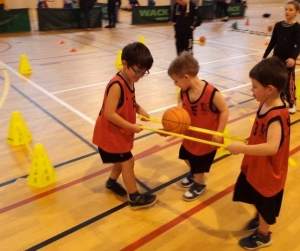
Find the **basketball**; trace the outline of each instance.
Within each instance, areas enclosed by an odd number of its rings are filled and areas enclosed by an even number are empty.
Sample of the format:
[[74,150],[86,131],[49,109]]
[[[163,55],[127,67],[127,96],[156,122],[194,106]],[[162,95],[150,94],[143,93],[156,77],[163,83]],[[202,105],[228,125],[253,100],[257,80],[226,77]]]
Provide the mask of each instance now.
[[271,26],[268,26],[268,30],[270,33],[273,29],[273,26],[269,25]]
[[174,107],[165,111],[162,118],[162,123],[164,130],[175,133],[180,134],[184,134],[189,127],[191,123],[191,119],[188,113],[185,109],[176,107]]
[[201,42],[199,43],[204,43],[206,41],[206,37],[205,36],[201,36],[199,40]]

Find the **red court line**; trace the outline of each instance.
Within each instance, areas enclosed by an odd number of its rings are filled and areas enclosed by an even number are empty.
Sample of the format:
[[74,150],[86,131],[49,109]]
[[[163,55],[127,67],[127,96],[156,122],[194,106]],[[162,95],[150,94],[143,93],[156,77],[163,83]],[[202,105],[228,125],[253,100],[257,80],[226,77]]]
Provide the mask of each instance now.
[[121,251],[132,251],[137,249],[154,239],[165,232],[169,230],[180,223],[197,213],[223,197],[233,191],[234,185],[232,185],[222,191],[211,197],[194,207],[165,224],[153,231],[141,238],[135,242],[120,250]]
[[[113,165],[110,166],[93,173],[72,181],[44,192],[29,198],[20,201],[5,207],[1,208],[0,209],[0,214],[4,213],[11,210],[24,205],[41,198],[62,190],[77,184],[90,179],[107,172],[111,170],[112,166]],[[181,140],[178,140],[163,146],[159,146],[157,145],[150,148],[142,152],[137,154],[133,157],[137,160],[145,157],[162,150],[174,145],[178,144]]]
[[[112,166],[103,169],[96,172],[75,180],[57,187],[44,192],[26,199],[17,202],[2,208],[0,208],[0,214],[4,213],[11,210],[47,196],[82,182],[90,179],[107,172],[111,170]],[[154,146],[134,156],[135,160],[137,160],[157,152],[167,148],[181,142],[181,140],[182,139],[171,142],[164,146]],[[245,114],[232,120],[228,121],[228,124],[237,121],[255,113],[257,112],[250,112],[252,113]]]
[[[195,214],[228,194],[233,191],[235,183],[227,188],[218,193],[197,205],[186,212],[182,214],[170,221],[153,231],[134,242],[120,250],[121,251],[133,251],[137,249],[146,244],[154,239],[182,222]],[[300,146],[297,147],[290,151],[289,156],[293,155],[294,154],[299,151],[300,151]]]

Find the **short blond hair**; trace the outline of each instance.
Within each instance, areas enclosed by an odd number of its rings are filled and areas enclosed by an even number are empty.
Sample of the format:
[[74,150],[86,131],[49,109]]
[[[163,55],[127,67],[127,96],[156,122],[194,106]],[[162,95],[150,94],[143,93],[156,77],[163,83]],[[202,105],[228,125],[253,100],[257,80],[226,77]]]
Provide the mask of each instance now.
[[198,74],[200,67],[198,62],[189,52],[185,51],[184,51],[177,57],[172,61],[168,69],[168,75],[174,75],[174,74],[182,78],[185,73],[191,77],[195,77]]

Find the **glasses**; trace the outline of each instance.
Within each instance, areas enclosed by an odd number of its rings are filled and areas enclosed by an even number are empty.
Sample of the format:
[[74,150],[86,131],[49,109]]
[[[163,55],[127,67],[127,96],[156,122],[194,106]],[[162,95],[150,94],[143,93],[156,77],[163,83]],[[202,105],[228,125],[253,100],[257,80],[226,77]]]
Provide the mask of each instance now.
[[134,71],[135,75],[139,77],[143,77],[149,75],[150,73],[148,70],[144,72],[142,71],[136,70],[131,66],[130,66],[133,71]]

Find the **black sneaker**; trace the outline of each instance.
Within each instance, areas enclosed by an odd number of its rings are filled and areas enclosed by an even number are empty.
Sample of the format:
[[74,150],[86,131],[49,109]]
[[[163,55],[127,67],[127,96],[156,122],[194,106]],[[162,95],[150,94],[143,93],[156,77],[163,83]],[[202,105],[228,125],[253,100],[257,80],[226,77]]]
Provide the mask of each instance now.
[[194,182],[194,178],[192,173],[190,171],[186,176],[186,177],[181,180],[181,186],[184,187],[190,187]]
[[199,184],[193,183],[193,184],[189,189],[188,191],[183,194],[183,200],[188,201],[192,201],[196,199],[202,195],[203,195],[206,190],[206,185],[204,184]]
[[257,214],[254,218],[249,221],[246,227],[247,230],[251,231],[255,230],[259,228],[259,217]]
[[112,191],[117,195],[121,197],[125,197],[127,196],[127,192],[120,184],[116,182],[114,185],[108,185],[106,182],[106,188]]
[[267,236],[266,236],[259,234],[257,230],[253,233],[253,234],[247,237],[245,237],[239,240],[239,245],[248,250],[254,250],[258,249],[262,247],[266,247],[271,245],[272,244],[271,235],[270,237],[271,233],[270,231]]
[[129,205],[131,209],[139,209],[149,207],[153,205],[156,201],[156,195],[150,194],[142,194],[138,196],[137,197],[134,201],[129,200]]

